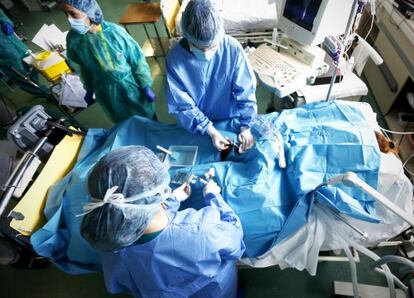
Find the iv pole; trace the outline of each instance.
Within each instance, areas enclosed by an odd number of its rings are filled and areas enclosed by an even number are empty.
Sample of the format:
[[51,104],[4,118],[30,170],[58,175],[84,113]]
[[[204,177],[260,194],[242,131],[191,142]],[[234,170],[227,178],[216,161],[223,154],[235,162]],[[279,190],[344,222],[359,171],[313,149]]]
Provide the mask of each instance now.
[[[351,29],[355,19],[357,12],[360,0],[354,0],[353,6],[352,8],[352,12],[348,20],[347,26],[345,32],[343,42],[346,46],[349,37],[350,35]],[[343,56],[345,48],[345,46],[341,48],[339,57],[338,61],[335,61],[335,69],[331,79],[326,99],[326,101],[329,101],[333,86],[336,78],[336,74],[339,66],[339,61],[342,56]]]

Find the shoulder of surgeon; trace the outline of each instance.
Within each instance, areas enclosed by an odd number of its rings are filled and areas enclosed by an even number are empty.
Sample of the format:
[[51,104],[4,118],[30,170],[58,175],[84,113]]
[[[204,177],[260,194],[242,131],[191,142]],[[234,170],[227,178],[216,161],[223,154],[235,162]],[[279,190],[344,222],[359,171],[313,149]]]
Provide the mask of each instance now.
[[[220,44],[221,51],[226,52],[232,52],[236,54],[237,54],[242,51],[243,51],[243,49],[239,42],[234,38],[233,37],[226,34],[223,38],[222,42]],[[166,60],[167,58],[167,63],[171,65],[176,64],[181,64],[182,62],[182,56],[183,52],[188,52],[188,50],[182,47],[182,45],[178,41],[169,52],[167,55]]]
[[118,33],[124,34],[128,34],[124,28],[117,24],[111,22],[105,21],[103,21],[102,24],[102,28],[105,33],[108,32],[112,32],[116,34],[120,34]]
[[239,51],[243,51],[243,49],[239,41],[233,37],[229,35],[225,34],[223,42],[227,45],[227,47],[232,49],[235,50]]
[[[124,28],[114,23],[106,21],[103,21],[101,24],[103,32],[105,33],[105,36],[111,35],[116,36],[122,36],[128,34]],[[66,39],[68,46],[68,47],[72,45],[76,44],[76,42],[84,37],[88,38],[91,34],[98,34],[96,33],[88,33],[84,35],[78,33],[73,30],[69,30]]]
[[200,226],[198,227],[204,226],[204,227],[212,225],[233,225],[226,222],[221,221],[220,216],[220,211],[210,206],[206,206],[198,210],[192,208],[188,208],[177,212],[171,224],[178,225],[184,225],[189,226],[187,225]]

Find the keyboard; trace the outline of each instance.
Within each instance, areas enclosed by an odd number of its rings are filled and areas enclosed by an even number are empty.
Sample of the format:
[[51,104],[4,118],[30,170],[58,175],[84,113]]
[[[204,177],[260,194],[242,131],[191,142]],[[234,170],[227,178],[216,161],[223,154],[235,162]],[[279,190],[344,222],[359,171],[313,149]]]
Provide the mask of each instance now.
[[296,91],[298,87],[298,81],[300,78],[299,70],[286,60],[283,55],[279,53],[269,46],[263,44],[254,51],[249,54],[248,58],[255,72],[259,75],[263,75],[271,77],[273,82],[272,87],[276,88],[275,92],[280,98],[284,97]]

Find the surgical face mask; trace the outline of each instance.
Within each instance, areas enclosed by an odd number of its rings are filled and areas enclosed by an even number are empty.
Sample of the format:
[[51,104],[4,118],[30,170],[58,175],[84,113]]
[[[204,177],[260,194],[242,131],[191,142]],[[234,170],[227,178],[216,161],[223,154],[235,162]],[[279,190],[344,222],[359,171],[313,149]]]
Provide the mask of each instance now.
[[214,48],[209,49],[206,51],[204,51],[200,49],[193,46],[190,46],[190,49],[192,52],[198,59],[208,61],[213,57],[216,52],[218,48],[216,45]]
[[80,34],[86,34],[89,30],[90,28],[91,27],[85,24],[85,20],[87,17],[86,15],[84,18],[80,19],[68,18],[68,20],[73,30],[74,30]]

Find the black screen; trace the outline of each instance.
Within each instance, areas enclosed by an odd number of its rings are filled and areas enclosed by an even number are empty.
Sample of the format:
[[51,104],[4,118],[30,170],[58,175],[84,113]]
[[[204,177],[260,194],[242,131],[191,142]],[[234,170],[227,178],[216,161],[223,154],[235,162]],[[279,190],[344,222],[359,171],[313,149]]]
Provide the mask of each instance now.
[[321,5],[322,0],[286,0],[283,16],[300,26],[309,31],[312,31],[314,21],[319,9]]

